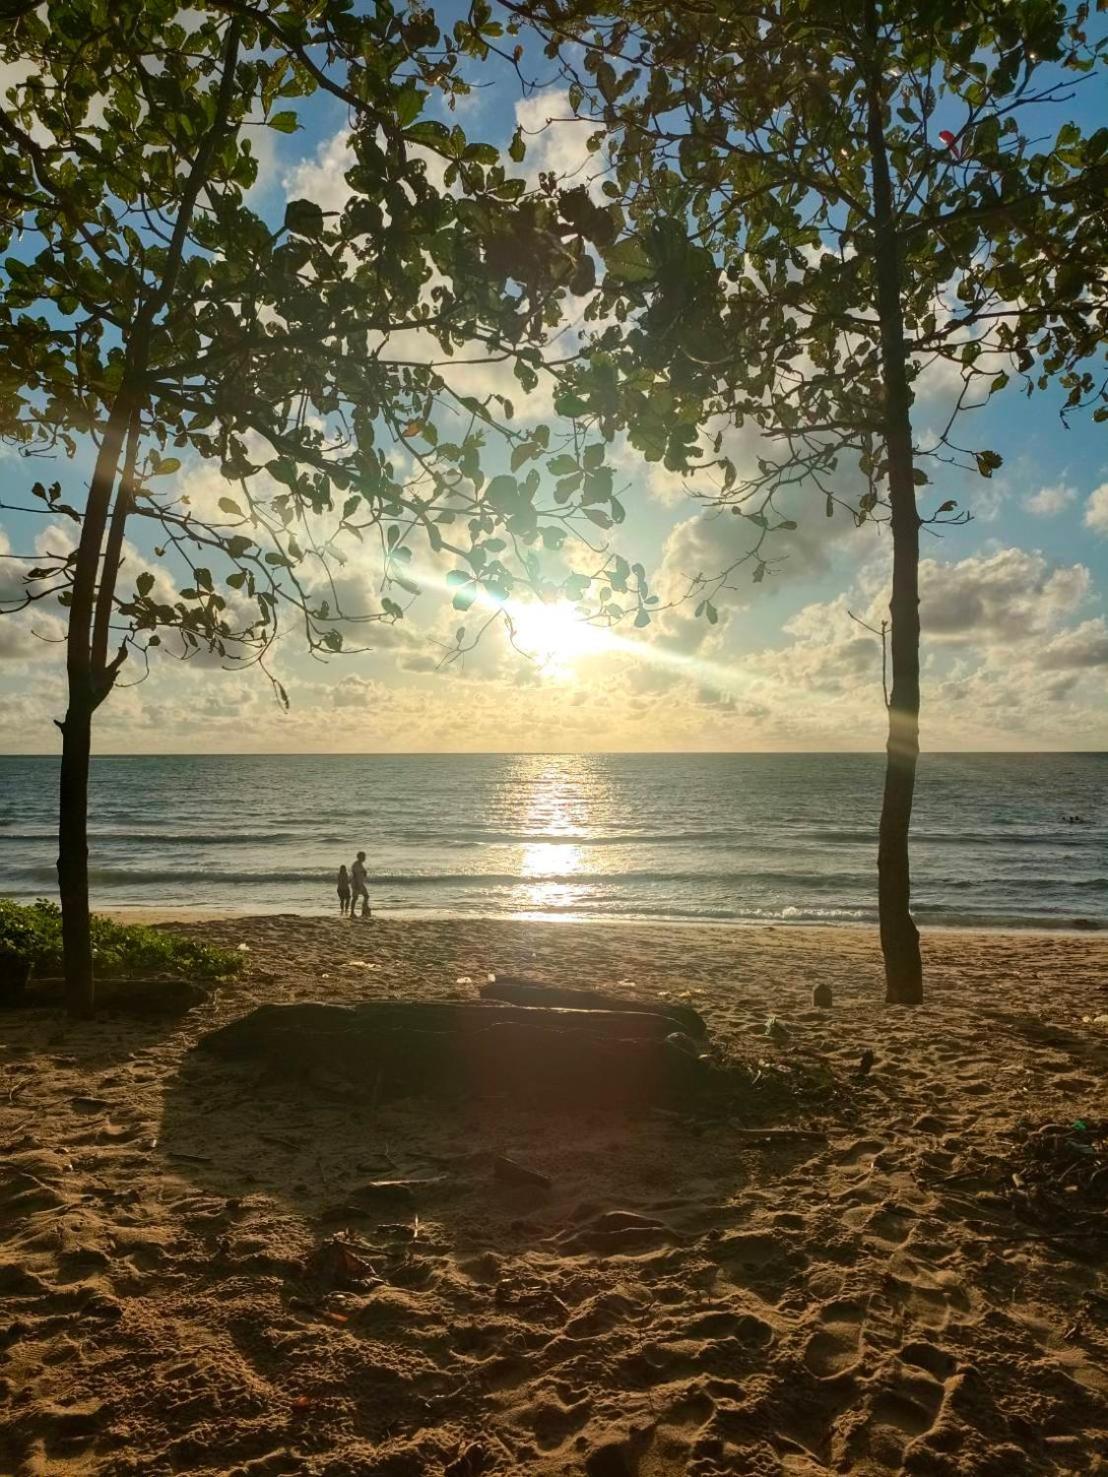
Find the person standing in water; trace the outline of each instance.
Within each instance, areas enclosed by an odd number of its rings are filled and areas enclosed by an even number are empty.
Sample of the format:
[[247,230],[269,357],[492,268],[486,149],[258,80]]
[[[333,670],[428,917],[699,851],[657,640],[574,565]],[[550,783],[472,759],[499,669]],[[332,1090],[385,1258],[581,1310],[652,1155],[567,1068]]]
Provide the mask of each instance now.
[[349,876],[345,865],[340,865],[337,881],[337,890],[341,915],[346,915],[350,908],[351,893]]
[[367,875],[364,863],[367,854],[363,851],[359,851],[351,869],[352,894],[350,904],[350,917],[355,916],[355,909],[360,897],[362,901],[362,908],[360,916],[364,918],[371,916],[368,894],[366,883]]

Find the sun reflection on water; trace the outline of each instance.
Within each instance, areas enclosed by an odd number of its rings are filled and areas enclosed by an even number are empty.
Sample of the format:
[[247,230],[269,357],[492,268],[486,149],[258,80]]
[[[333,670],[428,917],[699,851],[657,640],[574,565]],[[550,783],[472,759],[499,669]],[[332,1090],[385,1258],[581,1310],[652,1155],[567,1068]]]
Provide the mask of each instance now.
[[522,830],[538,838],[522,846],[519,859],[520,883],[513,898],[513,907],[523,912],[546,913],[567,913],[586,898],[591,883],[583,876],[587,860],[578,839],[590,835],[592,815],[598,797],[592,768],[580,756],[564,757],[538,756],[528,764],[529,799],[522,821]]

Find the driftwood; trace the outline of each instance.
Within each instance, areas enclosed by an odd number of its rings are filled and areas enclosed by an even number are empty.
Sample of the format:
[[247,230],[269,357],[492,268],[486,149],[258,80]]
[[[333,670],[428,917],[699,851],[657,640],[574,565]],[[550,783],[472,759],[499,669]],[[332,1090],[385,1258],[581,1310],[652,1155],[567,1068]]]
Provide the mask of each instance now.
[[647,1000],[579,988],[558,987],[505,975],[480,987],[479,993],[483,999],[525,1006],[622,1013],[632,1011],[661,1016],[671,1023],[666,1031],[680,1030],[697,1039],[707,1037],[707,1026],[702,1016],[691,1006],[663,1000]]
[[644,1012],[526,1008],[490,1002],[370,1001],[351,1007],[311,1003],[264,1006],[201,1039],[197,1049],[233,1059],[260,1060],[284,1076],[321,1069],[345,1080],[372,1100],[415,1094],[445,1094],[473,1098],[494,1096],[568,1106],[683,1101],[718,1088],[727,1074],[671,1045],[672,1019]]

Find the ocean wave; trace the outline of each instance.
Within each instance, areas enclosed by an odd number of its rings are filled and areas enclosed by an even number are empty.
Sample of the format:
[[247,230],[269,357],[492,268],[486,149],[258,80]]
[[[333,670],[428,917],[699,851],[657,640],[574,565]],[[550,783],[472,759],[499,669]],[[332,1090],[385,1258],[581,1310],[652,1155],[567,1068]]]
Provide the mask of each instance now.
[[[116,845],[120,843],[149,846],[153,848],[178,847],[189,847],[195,850],[210,846],[231,845],[311,845],[316,840],[303,832],[283,831],[200,832],[116,831],[98,831],[90,829],[89,840],[92,847],[99,845]],[[57,830],[30,832],[5,837],[6,843],[28,843],[57,845]],[[324,839],[324,844],[348,844],[329,837]]]
[[[749,850],[773,854],[826,844],[876,847],[878,836],[875,830],[814,828],[775,832],[766,828],[638,832],[621,830],[599,833],[496,829],[475,826],[445,829],[429,827],[388,828],[387,845],[464,850],[500,846],[580,849],[690,847],[712,850]],[[186,831],[164,830],[90,829],[90,842],[94,845],[130,844],[177,849],[228,845],[261,846],[275,845],[332,846],[339,852],[360,845],[356,823],[345,833],[315,833],[309,823],[298,829],[262,829],[226,831],[194,824]],[[912,836],[913,847],[993,847],[1003,850],[1024,848],[1078,850],[1105,845],[1100,829],[1081,833],[1001,834],[985,832],[918,833]],[[57,829],[7,832],[6,843],[57,845]],[[378,838],[371,833],[360,843],[372,847]]]
[[929,923],[946,928],[967,929],[990,929],[1045,931],[1101,931],[1108,927],[1108,920],[1088,917],[1069,911],[1041,911],[1035,914],[985,911],[977,912],[940,905],[913,907],[913,914],[917,922],[925,926]]
[[[442,885],[470,888],[527,887],[555,884],[583,886],[599,889],[623,885],[647,885],[653,888],[676,884],[691,884],[706,890],[774,885],[790,891],[801,889],[847,891],[871,886],[871,875],[758,870],[723,872],[714,869],[673,871],[625,870],[609,872],[587,872],[569,869],[537,872],[383,871],[367,875],[368,887]],[[270,884],[311,883],[333,887],[335,873],[331,868],[275,868],[271,870],[235,870],[113,866],[102,867],[90,866],[90,881],[102,885],[194,883],[254,886],[264,890]],[[15,880],[49,882],[56,879],[55,867],[45,865],[11,869],[8,875]]]

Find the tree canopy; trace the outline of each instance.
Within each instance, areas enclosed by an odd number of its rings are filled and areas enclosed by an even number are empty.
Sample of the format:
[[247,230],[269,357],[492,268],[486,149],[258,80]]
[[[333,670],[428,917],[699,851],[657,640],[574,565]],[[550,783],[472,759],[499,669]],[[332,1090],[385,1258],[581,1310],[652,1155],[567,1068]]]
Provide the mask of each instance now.
[[[570,525],[607,528],[623,514],[592,451],[577,487],[546,496],[540,458],[549,451],[556,472],[567,463],[547,427],[516,430],[506,397],[473,398],[452,382],[452,365],[478,356],[511,363],[524,390],[538,382],[545,333],[589,258],[558,200],[530,198],[508,159],[430,114],[463,87],[459,60],[483,49],[487,12],[442,35],[430,15],[378,7],[363,17],[342,6],[250,6],[86,5],[30,9],[4,32],[2,58],[27,69],[0,110],[10,285],[0,306],[3,435],[27,453],[58,447],[73,456],[85,435],[99,438],[124,389],[135,402],[131,515],[158,524],[158,547],[177,551],[192,568],[169,604],[153,574],[142,570],[111,616],[140,647],[169,625],[191,642],[266,644],[282,601],[294,605],[312,645],[336,651],[349,639],[352,620],[399,619],[426,552],[455,563],[453,599],[461,609],[483,589],[502,599],[518,580],[548,589],[554,564],[541,568],[534,551],[560,549]],[[320,91],[349,108],[352,161],[340,210],[293,199],[279,222],[267,222],[252,205],[258,130],[295,131],[298,105]],[[382,600],[345,612],[325,593],[342,555],[336,535],[373,532],[383,538],[388,580]],[[183,455],[214,461],[229,485],[217,508],[187,508],[159,479],[178,471]],[[70,593],[75,550],[44,568],[31,594]],[[36,488],[46,507],[80,521],[87,512],[59,483]],[[504,439],[503,473],[489,475],[489,437]]]
[[[750,524],[749,550],[738,559],[759,583],[769,567],[772,533],[797,526],[774,501],[794,486],[814,492],[829,515],[846,499],[858,522],[889,519],[892,535],[889,726],[878,857],[878,896],[888,1000],[914,1004],[922,998],[922,958],[910,904],[909,836],[919,744],[920,680],[919,541],[921,522],[963,517],[944,492],[921,512],[917,497],[947,462],[991,477],[1003,458],[993,447],[965,445],[962,413],[1017,383],[1029,393],[1060,384],[1064,414],[1091,406],[1100,420],[1108,414],[1101,356],[1108,326],[1108,128],[1086,134],[1058,111],[1102,68],[1108,40],[1090,28],[1090,8],[1036,0],[976,9],[890,0],[810,0],[660,7],[642,0],[504,0],[539,29],[567,77],[574,112],[599,125],[592,139],[611,164],[587,229],[605,264],[590,353],[566,374],[578,411],[611,436],[622,427],[642,455],[679,472],[700,469],[715,481],[703,497]],[[947,420],[927,445],[913,419],[914,385],[935,365],[953,372],[959,387]],[[747,432],[746,465],[723,443]],[[1052,138],[1031,132],[1039,117],[1053,119]],[[714,619],[710,584],[701,608]]]

